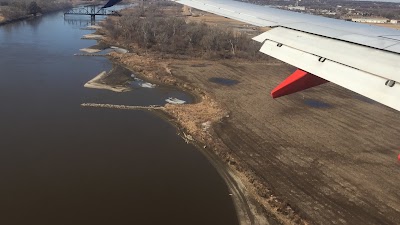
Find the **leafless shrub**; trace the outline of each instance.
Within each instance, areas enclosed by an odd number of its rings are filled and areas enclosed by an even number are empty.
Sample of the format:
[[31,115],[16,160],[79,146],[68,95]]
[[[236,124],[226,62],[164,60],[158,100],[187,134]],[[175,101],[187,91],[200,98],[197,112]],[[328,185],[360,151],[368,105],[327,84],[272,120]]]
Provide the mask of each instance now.
[[72,7],[71,3],[67,0],[61,0],[63,1],[55,0],[2,0],[0,6],[0,13],[8,20],[13,20],[25,17],[32,13],[29,6],[36,2],[38,8],[40,8],[43,13],[54,11],[67,8]]
[[253,41],[249,38],[247,34],[240,32],[235,32],[231,29],[225,29],[216,27],[212,27],[203,23],[186,22],[183,18],[164,14],[156,4],[144,10],[139,8],[129,15],[125,15],[118,20],[107,20],[104,25],[110,37],[128,45],[133,43],[141,49],[147,51],[158,51],[166,56],[177,57],[181,58],[186,56],[210,58],[237,58],[256,59],[264,56],[258,52],[260,44]]

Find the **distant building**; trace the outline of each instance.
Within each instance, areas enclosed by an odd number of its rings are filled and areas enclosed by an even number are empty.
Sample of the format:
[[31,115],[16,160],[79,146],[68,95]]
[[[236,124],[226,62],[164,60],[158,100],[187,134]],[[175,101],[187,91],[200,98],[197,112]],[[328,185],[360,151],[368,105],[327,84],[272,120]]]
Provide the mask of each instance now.
[[394,24],[398,23],[398,20],[390,20],[390,23]]
[[329,11],[323,14],[327,15],[336,15],[338,13]]
[[387,23],[390,21],[386,18],[378,18],[368,17],[365,17],[361,18],[351,18],[351,21],[355,22],[366,23]]
[[288,6],[288,9],[291,10],[298,11],[296,10],[301,11],[302,11],[306,10],[305,6]]

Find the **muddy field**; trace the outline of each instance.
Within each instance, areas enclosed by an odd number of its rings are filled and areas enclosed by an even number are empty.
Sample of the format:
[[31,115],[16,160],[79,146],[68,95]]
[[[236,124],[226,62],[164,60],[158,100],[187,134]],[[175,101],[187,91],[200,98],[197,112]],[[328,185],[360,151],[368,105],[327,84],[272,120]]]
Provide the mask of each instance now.
[[396,158],[400,151],[400,113],[333,84],[327,84],[275,100],[269,96],[269,92],[296,68],[272,60],[268,63],[240,62],[227,61],[196,64],[196,62],[181,62],[172,66],[173,74],[192,84],[200,87],[208,92],[229,111],[229,118],[216,125],[216,132],[230,151],[262,180],[281,200],[291,206],[306,220],[318,224],[400,224],[400,165]]

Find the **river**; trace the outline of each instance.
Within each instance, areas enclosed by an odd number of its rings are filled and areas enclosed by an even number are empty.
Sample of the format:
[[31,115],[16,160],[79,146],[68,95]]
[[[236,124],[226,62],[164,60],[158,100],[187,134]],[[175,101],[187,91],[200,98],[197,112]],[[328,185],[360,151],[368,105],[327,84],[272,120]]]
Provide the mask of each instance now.
[[102,71],[111,69],[112,65],[108,59],[101,57],[84,57],[74,56],[80,49],[94,45],[95,41],[79,39],[84,35],[93,32],[81,29],[86,21],[64,21],[62,11],[33,19],[0,26],[0,181],[0,224],[39,224],[43,225],[116,224],[237,224],[237,217],[229,191],[224,181],[204,155],[192,145],[188,145],[177,134],[176,128],[155,114],[148,112],[93,108],[83,108],[79,105],[84,102],[138,105],[164,104],[164,99],[171,96],[190,100],[190,96],[177,90],[164,87],[152,89],[136,88],[129,92],[123,93],[83,88],[84,84]]

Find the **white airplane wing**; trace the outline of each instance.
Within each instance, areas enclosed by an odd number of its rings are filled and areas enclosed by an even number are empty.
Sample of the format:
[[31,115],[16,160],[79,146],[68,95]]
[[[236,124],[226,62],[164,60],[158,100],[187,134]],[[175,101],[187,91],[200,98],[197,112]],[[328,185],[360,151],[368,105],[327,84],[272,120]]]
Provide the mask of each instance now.
[[263,44],[260,51],[266,54],[299,68],[295,73],[291,75],[270,93],[275,98],[315,86],[329,81],[339,85],[400,111],[400,30],[386,28],[293,12],[231,0],[175,0],[175,2],[205,11],[258,26],[274,28],[253,38],[255,40]]

